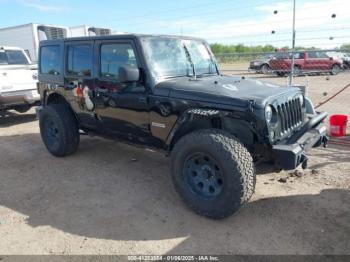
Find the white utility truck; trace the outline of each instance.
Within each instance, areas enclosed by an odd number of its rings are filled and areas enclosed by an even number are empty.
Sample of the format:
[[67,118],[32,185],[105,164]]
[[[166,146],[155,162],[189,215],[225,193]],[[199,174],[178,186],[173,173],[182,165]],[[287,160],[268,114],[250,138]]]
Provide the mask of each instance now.
[[22,113],[27,111],[32,107],[40,104],[40,96],[37,91],[37,77],[38,79],[37,71],[26,53],[22,48],[12,47],[0,46],[0,113],[2,114],[6,111],[12,109]]
[[43,40],[48,40],[59,39],[69,37],[69,30],[67,27],[46,25],[42,24],[31,23],[27,24],[10,27],[2,28],[0,30],[0,45],[5,46],[14,46],[22,48],[30,57],[33,62],[37,62],[38,54],[39,42]]

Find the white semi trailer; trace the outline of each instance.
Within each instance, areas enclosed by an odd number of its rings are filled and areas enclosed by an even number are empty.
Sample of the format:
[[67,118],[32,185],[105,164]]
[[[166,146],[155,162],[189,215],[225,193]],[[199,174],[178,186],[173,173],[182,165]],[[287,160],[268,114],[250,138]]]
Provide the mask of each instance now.
[[112,34],[112,30],[108,28],[101,28],[83,25],[79,26],[69,27],[70,35],[70,37],[91,36],[101,36],[110,35]]
[[36,62],[38,58],[38,54],[39,42],[43,40],[47,40],[58,39],[69,37],[69,30],[67,27],[47,25],[41,24],[32,23],[10,27],[2,28],[0,30],[0,45],[5,46],[14,46],[19,47],[25,50],[30,57],[33,62]]

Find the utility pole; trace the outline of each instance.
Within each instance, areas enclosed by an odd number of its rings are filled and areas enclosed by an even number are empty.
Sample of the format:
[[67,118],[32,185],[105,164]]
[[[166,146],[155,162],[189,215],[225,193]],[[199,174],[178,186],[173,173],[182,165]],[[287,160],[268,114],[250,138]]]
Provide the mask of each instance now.
[[292,56],[291,71],[289,79],[289,85],[292,86],[293,84],[294,67],[295,63],[295,40],[296,36],[295,23],[296,3],[296,0],[293,0],[293,28],[292,45]]

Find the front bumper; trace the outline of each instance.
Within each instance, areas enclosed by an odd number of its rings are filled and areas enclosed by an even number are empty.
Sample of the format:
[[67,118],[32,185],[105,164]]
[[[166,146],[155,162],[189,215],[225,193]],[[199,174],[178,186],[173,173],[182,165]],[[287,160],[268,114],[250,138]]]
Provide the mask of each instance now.
[[328,141],[327,132],[327,128],[325,124],[320,121],[320,122],[310,128],[299,137],[295,142],[291,143],[274,145],[272,149],[276,165],[280,168],[286,170],[292,170],[296,168],[302,164],[305,169],[307,166],[307,158],[306,153],[311,149],[322,145],[326,146]]
[[257,71],[261,70],[261,65],[250,65],[248,69],[248,71]]
[[0,108],[4,108],[4,109],[19,105],[30,104],[34,104],[40,101],[40,96],[36,89],[28,89],[30,90],[10,91],[4,92],[0,92]]

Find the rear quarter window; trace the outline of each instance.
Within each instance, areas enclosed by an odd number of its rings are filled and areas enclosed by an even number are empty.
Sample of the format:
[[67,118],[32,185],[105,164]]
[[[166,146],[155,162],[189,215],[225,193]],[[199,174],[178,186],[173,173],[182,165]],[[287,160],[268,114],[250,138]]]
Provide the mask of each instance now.
[[59,45],[54,45],[50,46],[45,46],[41,47],[40,54],[40,73],[43,74],[56,75],[60,75],[62,74],[61,69],[61,49]]

